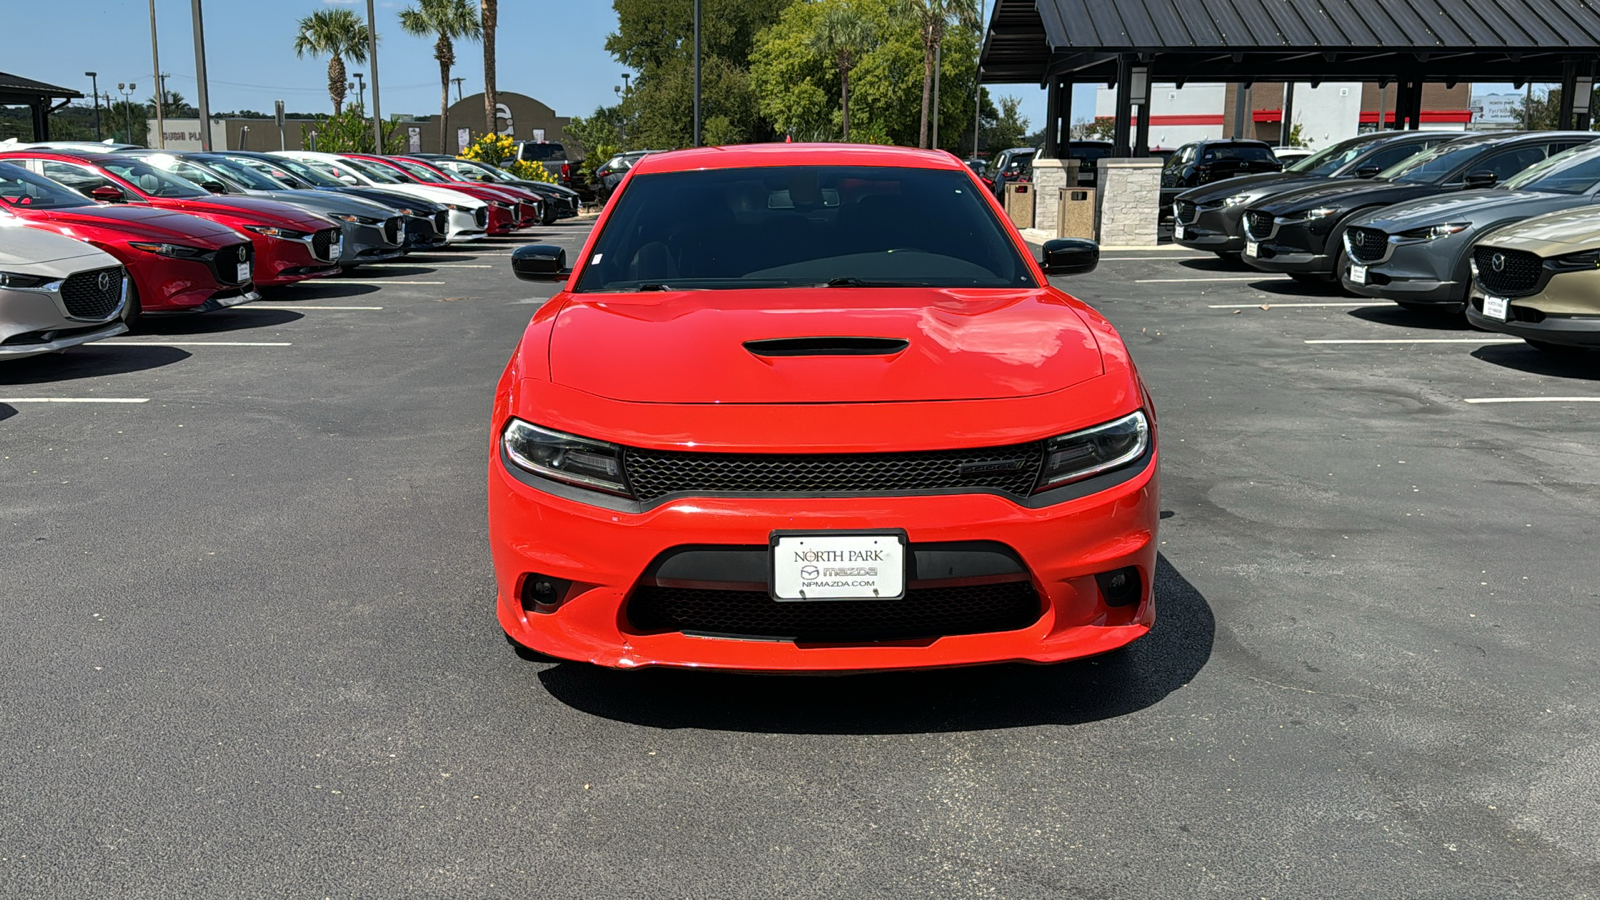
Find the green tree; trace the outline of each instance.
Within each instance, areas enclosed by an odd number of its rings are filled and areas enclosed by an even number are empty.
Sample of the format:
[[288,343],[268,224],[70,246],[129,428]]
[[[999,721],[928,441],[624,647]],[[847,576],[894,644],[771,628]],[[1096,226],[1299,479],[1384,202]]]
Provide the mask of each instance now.
[[467,0],[417,0],[417,4],[400,12],[400,26],[405,33],[418,37],[436,37],[434,55],[440,66],[441,82],[441,109],[439,133],[439,153],[445,153],[447,144],[450,72],[455,62],[454,40],[478,40],[483,31],[477,13]]
[[856,5],[846,2],[836,2],[828,5],[823,12],[811,37],[810,47],[817,55],[834,59],[840,80],[842,137],[845,142],[850,142],[849,97],[849,75],[857,60],[876,38],[871,24],[862,14]]
[[343,153],[378,153],[391,154],[401,152],[407,138],[400,131],[400,123],[392,122],[380,123],[384,130],[384,148],[374,151],[371,122],[360,103],[351,105],[333,116],[318,116],[313,124],[301,124],[302,147],[312,148],[312,134],[315,133],[315,149],[322,152]]
[[591,115],[586,117],[573,117],[563,129],[569,153],[581,152],[590,157],[596,155],[598,148],[605,147],[626,149],[625,139],[625,125],[621,104],[608,107],[597,107]]
[[975,29],[980,28],[978,8],[971,0],[902,0],[902,8],[915,22],[922,40],[924,56],[924,72],[921,109],[921,122],[918,146],[926,148],[929,144],[930,106],[933,92],[934,74],[946,32],[953,26]]
[[1029,132],[1029,120],[1020,114],[1020,98],[1012,96],[1000,98],[998,113],[988,128],[986,145],[993,153],[1023,145]]
[[293,45],[298,59],[309,53],[312,57],[328,56],[328,88],[336,116],[342,111],[347,89],[346,57],[356,63],[363,63],[367,60],[369,29],[352,11],[345,9],[322,9],[299,20],[297,34]]

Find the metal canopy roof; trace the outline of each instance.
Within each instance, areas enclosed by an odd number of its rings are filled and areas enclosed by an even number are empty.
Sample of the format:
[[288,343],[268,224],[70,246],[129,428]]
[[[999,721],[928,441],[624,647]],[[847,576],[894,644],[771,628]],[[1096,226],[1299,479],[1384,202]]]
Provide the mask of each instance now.
[[80,92],[0,72],[0,104],[31,105],[46,99],[78,99],[84,97]]
[[1052,75],[1083,81],[1114,80],[1119,55],[1135,54],[1149,64],[1152,79],[1208,81],[1303,80],[1558,81],[1571,61],[1589,64],[1600,57],[1600,0],[996,0],[980,61],[985,83],[1043,83]]

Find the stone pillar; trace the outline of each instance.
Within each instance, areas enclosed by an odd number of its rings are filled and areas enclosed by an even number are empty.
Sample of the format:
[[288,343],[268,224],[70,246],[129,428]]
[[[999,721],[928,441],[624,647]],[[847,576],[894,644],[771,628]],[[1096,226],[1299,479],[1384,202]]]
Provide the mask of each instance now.
[[1160,176],[1163,163],[1158,159],[1108,159],[1098,160],[1097,206],[1097,233],[1102,249],[1151,249],[1158,246],[1157,225],[1160,200]]
[[[1077,161],[1035,157],[1033,162],[1033,182],[1036,193],[1034,227],[1055,235],[1058,221],[1059,193],[1061,188],[1076,185]],[[1068,172],[1072,173],[1073,179],[1069,186]]]

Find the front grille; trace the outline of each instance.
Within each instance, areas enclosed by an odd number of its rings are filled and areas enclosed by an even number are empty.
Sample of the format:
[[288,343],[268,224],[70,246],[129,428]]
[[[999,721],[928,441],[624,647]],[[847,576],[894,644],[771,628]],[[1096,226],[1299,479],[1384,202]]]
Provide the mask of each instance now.
[[402,237],[403,221],[398,217],[394,217],[387,220],[384,224],[383,232],[386,243],[397,244],[401,243]]
[[1011,631],[1031,626],[1042,614],[1041,600],[1029,581],[1020,581],[986,585],[911,589],[899,600],[777,602],[764,591],[737,591],[639,586],[626,604],[626,616],[634,628],[645,633],[682,632],[816,642],[896,640]]
[[434,215],[433,220],[435,232],[439,235],[446,235],[448,232],[448,226],[449,214],[448,210],[441,210]]
[[1190,224],[1197,220],[1198,207],[1194,202],[1180,200],[1176,202],[1175,215],[1177,222],[1184,224]]
[[241,281],[238,277],[238,263],[250,263],[252,259],[252,245],[247,242],[221,248],[208,255],[208,264],[219,284],[230,285],[244,284],[251,280],[248,276]]
[[797,493],[802,494],[898,494],[922,492],[948,493],[998,491],[1026,498],[1035,484],[1043,454],[1041,442],[1000,447],[919,452],[852,454],[734,454],[624,449],[625,474],[638,499],[648,502],[670,494],[738,493],[743,494]]
[[1371,263],[1381,261],[1387,252],[1388,242],[1388,234],[1376,229],[1361,227],[1351,227],[1347,232],[1350,254],[1353,259],[1361,263]]
[[311,246],[313,254],[317,259],[325,261],[332,261],[331,251],[333,243],[339,233],[337,229],[326,229],[314,233],[312,237]]
[[1271,234],[1274,221],[1274,216],[1268,213],[1252,211],[1246,214],[1245,221],[1248,234],[1254,239],[1263,239]]
[[76,273],[64,280],[60,292],[64,305],[71,316],[78,319],[99,320],[111,316],[119,307],[123,291],[124,270],[121,266]]
[[1537,292],[1543,271],[1543,259],[1530,252],[1481,246],[1474,249],[1478,281],[1486,291],[1501,296],[1510,297],[1530,295]]
[[488,220],[488,211],[487,207],[479,207],[474,212],[474,220],[477,227],[482,228],[487,226]]

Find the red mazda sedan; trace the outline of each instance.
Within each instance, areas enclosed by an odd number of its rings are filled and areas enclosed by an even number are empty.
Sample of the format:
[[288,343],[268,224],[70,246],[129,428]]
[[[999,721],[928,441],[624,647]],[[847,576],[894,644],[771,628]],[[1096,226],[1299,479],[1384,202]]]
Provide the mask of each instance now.
[[247,236],[254,247],[253,280],[257,286],[272,287],[339,272],[336,262],[341,253],[342,230],[329,220],[286,204],[252,197],[216,196],[194,184],[131,156],[93,153],[78,154],[25,150],[0,154],[0,161],[15,164],[62,184],[100,202],[186,213],[204,218]]
[[1039,264],[969,169],[945,153],[890,148],[785,144],[654,153],[631,171],[570,270],[561,248],[534,244],[512,255],[518,277],[565,283],[532,319],[497,388],[489,466],[489,521],[501,623],[512,643],[559,658],[625,668],[660,665],[755,671],[845,671],[1071,659],[1124,647],[1151,628],[1159,511],[1156,430],[1151,400],[1122,340],[1104,318],[1045,279],[1093,269],[1099,254],[1092,241],[1050,241]]
[[248,240],[231,229],[199,217],[157,209],[100,205],[57,183],[10,164],[0,162],[0,226],[11,220],[85,241],[113,256],[127,268],[135,289],[131,290],[125,319],[134,320],[140,312],[161,313],[205,312],[238,305],[260,298],[251,282],[252,247]]

